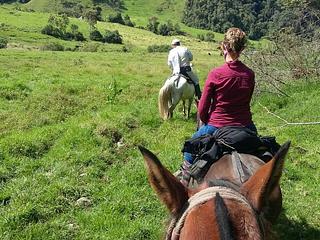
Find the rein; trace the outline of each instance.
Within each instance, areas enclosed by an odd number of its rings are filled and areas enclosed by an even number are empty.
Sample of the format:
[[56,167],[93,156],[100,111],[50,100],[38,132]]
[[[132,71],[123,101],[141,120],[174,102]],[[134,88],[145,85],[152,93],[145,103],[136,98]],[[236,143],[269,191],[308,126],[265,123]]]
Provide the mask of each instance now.
[[[172,219],[167,230],[166,236],[166,240],[179,240],[181,230],[184,224],[186,218],[190,211],[194,208],[212,199],[216,196],[216,193],[219,193],[222,198],[237,201],[245,206],[255,212],[254,210],[246,198],[238,192],[230,188],[222,186],[214,186],[205,189],[197,193],[188,199],[188,201],[182,209],[181,213]],[[260,223],[260,222],[259,219],[256,220]]]

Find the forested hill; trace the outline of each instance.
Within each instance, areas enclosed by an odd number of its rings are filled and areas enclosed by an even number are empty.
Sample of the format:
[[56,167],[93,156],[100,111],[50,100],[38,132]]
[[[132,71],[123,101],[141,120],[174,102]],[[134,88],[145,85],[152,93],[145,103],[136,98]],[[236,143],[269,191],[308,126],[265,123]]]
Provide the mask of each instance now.
[[0,3],[14,3],[18,2],[23,3],[26,8],[34,11],[64,13],[72,17],[78,17],[82,16],[86,9],[97,8],[102,9],[103,20],[110,14],[118,11],[130,15],[134,22],[140,25],[146,25],[150,17],[154,16],[163,22],[170,20],[176,23],[182,22],[191,27],[211,30],[215,32],[224,33],[229,27],[238,27],[244,30],[248,35],[250,39],[256,40],[267,35],[273,35],[283,29],[289,29],[296,33],[314,37],[320,27],[320,0],[0,0]]
[[218,32],[223,32],[230,27],[236,26],[246,31],[251,39],[258,39],[273,31],[276,31],[291,24],[293,27],[295,32],[299,32],[305,23],[305,21],[315,21],[315,27],[319,27],[318,15],[320,7],[319,6],[320,0],[307,0],[303,1],[287,0],[209,0],[186,0],[183,21],[187,25],[198,28],[209,29]]

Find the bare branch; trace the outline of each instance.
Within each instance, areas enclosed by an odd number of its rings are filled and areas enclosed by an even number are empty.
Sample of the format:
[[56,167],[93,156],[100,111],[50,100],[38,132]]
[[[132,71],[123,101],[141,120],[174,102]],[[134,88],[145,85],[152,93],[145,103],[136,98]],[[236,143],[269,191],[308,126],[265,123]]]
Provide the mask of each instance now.
[[283,126],[290,125],[315,125],[320,124],[320,120],[319,122],[289,122],[285,119],[281,117],[270,111],[267,107],[263,106],[259,101],[258,103],[259,105],[264,108],[267,112],[268,113],[274,116],[279,119],[285,123]]

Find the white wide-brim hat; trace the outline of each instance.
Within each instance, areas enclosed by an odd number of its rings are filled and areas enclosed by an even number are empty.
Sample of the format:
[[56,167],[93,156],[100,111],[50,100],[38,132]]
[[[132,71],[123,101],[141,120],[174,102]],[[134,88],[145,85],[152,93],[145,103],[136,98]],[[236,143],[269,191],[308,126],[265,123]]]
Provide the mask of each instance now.
[[173,45],[177,45],[175,44],[180,43],[180,40],[178,39],[173,39],[171,43]]

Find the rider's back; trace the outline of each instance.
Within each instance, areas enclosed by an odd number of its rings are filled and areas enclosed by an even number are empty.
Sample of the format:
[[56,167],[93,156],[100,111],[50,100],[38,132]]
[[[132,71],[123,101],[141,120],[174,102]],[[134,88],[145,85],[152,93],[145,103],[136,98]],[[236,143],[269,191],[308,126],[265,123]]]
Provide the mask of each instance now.
[[240,61],[233,61],[235,62],[226,63],[219,67],[214,69],[210,72],[206,81],[205,88],[203,92],[203,96],[199,103],[199,112],[201,120],[217,127],[230,126],[247,126],[252,122],[250,108],[250,102],[255,84],[253,71]]

